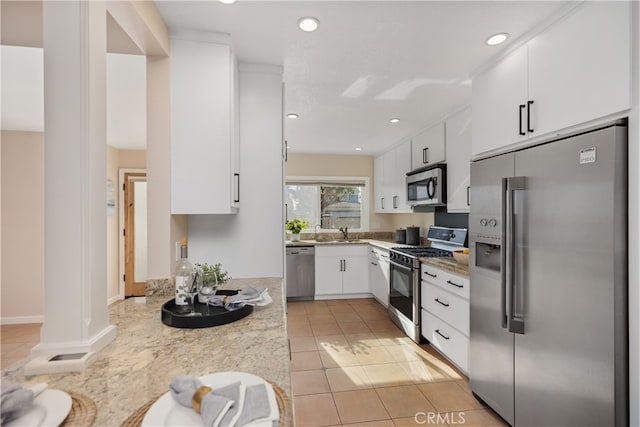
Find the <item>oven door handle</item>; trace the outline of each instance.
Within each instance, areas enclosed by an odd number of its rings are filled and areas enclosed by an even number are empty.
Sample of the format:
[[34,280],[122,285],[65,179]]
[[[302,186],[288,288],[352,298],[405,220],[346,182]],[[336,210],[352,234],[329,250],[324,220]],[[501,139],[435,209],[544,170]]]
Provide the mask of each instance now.
[[405,265],[400,264],[392,260],[390,260],[390,264],[396,267],[412,272],[414,269],[413,267],[409,267]]

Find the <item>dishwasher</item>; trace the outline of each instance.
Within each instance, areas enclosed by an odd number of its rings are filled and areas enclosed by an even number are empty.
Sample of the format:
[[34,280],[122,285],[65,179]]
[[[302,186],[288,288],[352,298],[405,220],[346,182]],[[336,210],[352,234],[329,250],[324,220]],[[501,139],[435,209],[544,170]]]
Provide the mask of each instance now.
[[315,246],[296,246],[296,247],[286,247],[286,295],[288,300],[313,300],[315,293]]

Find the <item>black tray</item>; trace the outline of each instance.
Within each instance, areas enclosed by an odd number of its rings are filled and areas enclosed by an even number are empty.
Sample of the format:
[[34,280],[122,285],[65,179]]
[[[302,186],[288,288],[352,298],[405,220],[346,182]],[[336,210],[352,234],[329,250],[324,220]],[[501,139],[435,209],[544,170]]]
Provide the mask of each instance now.
[[[161,312],[162,322],[168,326],[180,328],[202,328],[222,325],[236,321],[245,317],[253,312],[253,305],[247,305],[237,310],[229,311],[222,307],[216,307],[197,302],[197,296],[195,299],[195,311],[203,314],[200,316],[188,316],[190,309],[190,304],[185,306],[175,306],[175,299],[172,299],[163,304]],[[238,290],[217,290],[216,295],[234,295],[238,293]]]

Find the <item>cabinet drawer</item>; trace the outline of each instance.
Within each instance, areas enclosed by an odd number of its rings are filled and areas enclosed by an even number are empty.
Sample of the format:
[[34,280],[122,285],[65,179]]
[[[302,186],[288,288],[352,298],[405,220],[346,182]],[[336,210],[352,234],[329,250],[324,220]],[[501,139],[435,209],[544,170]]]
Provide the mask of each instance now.
[[345,245],[333,244],[328,245],[316,245],[315,250],[316,257],[318,256],[322,257],[324,256],[333,257],[337,256],[342,257],[356,257],[361,256],[365,257],[368,256],[368,252],[369,244],[351,244]]
[[421,303],[422,308],[437,316],[444,321],[454,327],[467,336],[469,335],[469,313],[470,311],[469,302],[463,299],[458,296],[443,290],[437,286],[422,282]]
[[425,263],[421,263],[421,276],[422,280],[439,286],[468,300],[469,298],[469,278],[460,275],[454,274]]
[[468,373],[469,343],[469,339],[436,317],[422,309],[422,321],[421,330],[422,334],[431,344],[456,365],[465,373]]

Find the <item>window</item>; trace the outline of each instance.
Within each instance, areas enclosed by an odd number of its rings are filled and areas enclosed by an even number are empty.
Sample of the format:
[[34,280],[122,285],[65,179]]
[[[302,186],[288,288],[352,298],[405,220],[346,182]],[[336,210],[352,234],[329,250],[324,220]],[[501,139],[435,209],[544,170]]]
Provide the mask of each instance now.
[[310,224],[309,231],[335,231],[342,227],[346,227],[354,231],[368,231],[368,178],[332,178],[287,178],[285,198],[288,219],[298,218],[308,220]]

